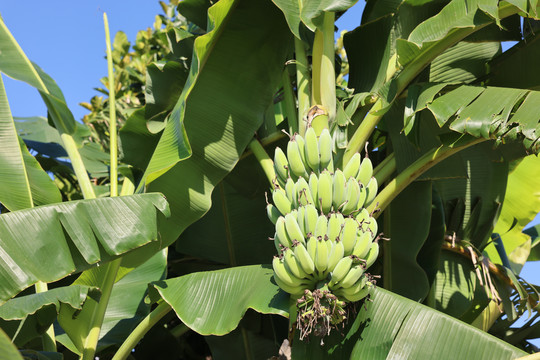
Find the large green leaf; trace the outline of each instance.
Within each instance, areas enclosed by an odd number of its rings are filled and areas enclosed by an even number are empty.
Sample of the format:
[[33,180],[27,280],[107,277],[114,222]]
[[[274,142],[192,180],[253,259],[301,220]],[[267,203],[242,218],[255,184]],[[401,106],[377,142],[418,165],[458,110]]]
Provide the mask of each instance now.
[[382,359],[493,359],[510,360],[527,354],[509,344],[454,318],[378,287],[373,291],[372,300],[360,307],[355,319],[351,321],[341,333],[336,331],[333,336],[324,339],[324,346],[313,346],[313,338],[311,343],[301,342],[296,338],[293,344],[293,359],[366,359],[375,360]]
[[0,74],[0,182],[2,185],[0,188],[0,203],[11,211],[19,210],[33,207],[35,205],[42,205],[61,201],[61,195],[51,179],[29,152],[24,144],[18,137],[17,132],[10,110],[3,84],[2,78]]
[[145,194],[122,197],[75,201],[38,207],[0,215],[0,297],[0,302],[6,301],[21,290],[39,281],[49,282],[57,280],[75,271],[83,270],[100,261],[108,261],[116,256],[146,244],[159,238],[156,226],[157,208],[167,216],[169,212],[167,203],[161,194]]
[[[495,227],[493,231],[501,236],[506,252],[510,254],[524,243],[530,241],[530,237],[522,232],[525,227],[531,222],[540,211],[540,194],[538,190],[540,187],[540,159],[534,155],[530,155],[522,160],[513,170],[509,175],[508,180],[505,198],[500,214]],[[501,260],[498,253],[493,244],[491,244],[485,249],[492,261],[497,263],[502,264]],[[523,264],[517,261],[510,256],[511,264],[514,271],[519,273]]]
[[[167,160],[159,145],[149,165],[150,170],[154,168],[153,161],[173,166],[169,171],[149,184],[147,190],[163,192],[171,206],[172,214],[171,221],[160,222],[160,229],[164,237],[164,244],[170,244],[188,226],[207,212],[211,204],[210,200],[213,189],[236,164],[247,145],[262,122],[263,116],[277,86],[291,43],[291,36],[280,11],[270,3],[262,1],[220,1],[210,9],[210,14],[216,19],[220,16],[214,31],[198,38],[195,45],[195,54],[192,63],[192,73],[200,61],[198,76],[188,79],[184,92],[190,91],[179,98],[180,109],[173,110],[165,131],[171,131],[170,127],[179,127],[182,119],[193,153],[190,158],[179,162],[175,165]],[[164,146],[167,137],[164,133],[160,141]],[[176,110],[181,110],[182,116],[175,114]]]
[[[409,98],[407,102],[416,104],[413,113],[425,108],[431,111],[440,127],[447,125],[454,131],[480,137],[511,141],[520,140],[531,151],[536,152],[540,151],[540,145],[537,141],[540,137],[540,114],[537,110],[540,99],[540,91],[491,87],[486,87],[463,85],[454,90],[449,91],[439,96],[433,90],[433,84],[425,84],[419,92],[409,95],[409,97],[414,96],[414,99]],[[421,98],[424,92],[430,92],[429,96]],[[441,91],[444,87],[437,89]]]
[[254,265],[209,272],[199,272],[180,277],[154,283],[153,285],[165,301],[170,304],[181,321],[195,331],[203,335],[224,335],[235,329],[249,307],[264,314],[288,315],[289,296],[279,289],[277,285],[271,281],[273,274],[272,266],[262,265]]
[[74,286],[62,287],[49,290],[45,292],[33,294],[15,298],[8,301],[0,307],[0,318],[8,322],[1,325],[4,330],[11,329],[12,341],[19,346],[23,346],[29,341],[45,332],[53,323],[62,305],[70,308],[74,311],[81,310],[84,303],[90,298],[99,299],[100,293],[98,289],[94,287],[76,285]]
[[2,19],[0,19],[0,50],[0,71],[15,79],[23,81],[34,87],[38,90],[44,101],[51,117],[57,129],[63,133],[73,134],[76,130],[76,123],[72,114],[66,104],[64,96],[52,78],[36,65],[31,62],[26,56],[6,26]]
[[[120,345],[137,325],[150,311],[150,305],[144,299],[148,292],[148,284],[165,278],[167,262],[167,250],[163,249],[143,264],[132,270],[115,282],[108,304],[101,330],[98,345],[98,350],[113,345]],[[62,306],[58,322],[66,333],[57,338],[75,352],[82,353],[84,338],[88,334],[91,318],[97,305],[95,300],[90,298],[78,312],[72,307]],[[72,286],[102,286],[106,270],[102,267],[95,267],[82,273]],[[121,268],[124,272],[128,269]]]

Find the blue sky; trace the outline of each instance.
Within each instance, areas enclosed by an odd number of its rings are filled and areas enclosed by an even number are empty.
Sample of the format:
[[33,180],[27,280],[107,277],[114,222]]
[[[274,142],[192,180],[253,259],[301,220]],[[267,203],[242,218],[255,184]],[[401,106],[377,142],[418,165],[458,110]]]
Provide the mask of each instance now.
[[[0,1],[0,12],[5,23],[29,58],[43,68],[58,84],[63,91],[68,104],[76,119],[81,119],[88,111],[77,104],[89,101],[91,97],[98,94],[93,88],[101,86],[99,79],[107,74],[107,66],[105,58],[105,37],[103,27],[103,12],[107,12],[112,36],[119,30],[124,31],[132,43],[137,32],[152,26],[156,14],[163,12],[157,0],[70,1],[64,0],[40,1]],[[46,109],[36,90],[25,84],[3,76],[9,102],[14,116],[46,116]],[[365,2],[361,0],[338,20],[337,25],[340,31],[345,29],[351,30],[360,24],[360,18]],[[521,275],[529,281],[540,283],[540,262],[526,265]],[[540,223],[538,215],[534,223]]]

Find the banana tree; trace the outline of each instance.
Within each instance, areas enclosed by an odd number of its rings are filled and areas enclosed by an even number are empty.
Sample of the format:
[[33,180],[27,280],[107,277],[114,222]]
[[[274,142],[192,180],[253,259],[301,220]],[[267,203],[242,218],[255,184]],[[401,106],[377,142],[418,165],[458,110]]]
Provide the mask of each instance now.
[[[124,103],[116,108],[125,123],[120,130],[122,192],[140,195],[57,204],[61,195],[26,147],[32,148],[46,169],[44,139],[17,134],[11,115],[5,117],[6,153],[17,157],[18,179],[11,178],[0,202],[12,212],[5,214],[6,232],[1,245],[5,267],[0,314],[3,328],[19,349],[57,351],[90,359],[96,354],[114,359],[180,356],[259,359],[281,354],[295,358],[517,358],[535,350],[526,340],[536,337],[538,288],[518,276],[525,261],[536,259],[535,237],[521,231],[540,209],[537,191],[539,107],[536,21],[539,9],[536,1],[368,1],[358,26],[334,43],[334,22],[354,1],[255,1],[225,0],[215,3],[186,0],[163,7],[171,19],[176,7],[183,20],[154,33],[164,56],[146,67],[146,90],[140,106],[125,112]],[[2,27],[0,72],[29,83],[42,93],[54,128],[42,121],[39,126],[57,132],[83,195],[88,198],[94,189],[76,152],[84,140],[52,80],[26,58],[6,28]],[[22,244],[28,228],[38,229],[31,240],[44,238],[44,229],[56,229],[50,239],[66,248],[53,275],[44,260],[51,254]],[[115,109],[115,91],[133,80],[113,76],[111,50],[107,103]],[[308,211],[328,227],[318,238],[308,235]],[[511,325],[528,309],[533,315],[526,327],[510,330]],[[142,192],[162,192],[170,207],[170,217],[156,216],[155,207],[167,213],[162,197]],[[117,174],[100,180],[114,196]],[[115,169],[114,138],[101,147],[111,153],[110,168]],[[18,356],[10,342],[1,336],[4,350]],[[519,42],[503,54],[500,41]],[[118,40],[116,51],[126,55],[125,44]],[[39,280],[35,295],[24,289]],[[57,279],[82,271],[77,279]],[[345,240],[349,227],[353,232],[352,240]]]

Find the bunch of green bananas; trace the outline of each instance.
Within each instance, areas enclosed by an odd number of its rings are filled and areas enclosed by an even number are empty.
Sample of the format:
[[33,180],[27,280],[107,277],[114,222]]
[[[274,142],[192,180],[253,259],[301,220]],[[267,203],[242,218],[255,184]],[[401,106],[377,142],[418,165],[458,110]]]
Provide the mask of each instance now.
[[273,265],[276,282],[283,290],[293,295],[302,295],[306,289],[311,290],[325,285],[336,295],[349,301],[357,301],[366,296],[364,288],[368,280],[365,270],[371,266],[377,258],[379,251],[379,245],[374,241],[377,231],[377,223],[374,218],[370,216],[366,209],[362,209],[355,217],[345,217],[339,212],[327,215],[319,215],[315,206],[310,204],[293,210],[284,216],[280,216],[276,222],[276,231],[274,239],[279,256],[274,257]]
[[365,208],[374,200],[378,189],[377,181],[373,176],[373,167],[369,158],[362,159],[359,153],[355,154],[342,170],[334,168],[332,137],[326,128],[318,138],[312,128],[308,128],[304,138],[297,134],[291,137],[287,147],[287,155],[278,147],[275,152],[274,163],[276,174],[275,188],[272,193],[273,204],[268,204],[267,209],[268,216],[276,228],[274,240],[278,254],[273,260],[274,276],[277,284],[285,291],[295,296],[300,296],[313,290],[322,288],[347,301],[354,302],[366,297],[371,287],[370,276],[365,272],[375,261],[379,253],[379,244],[375,241],[378,229],[377,222]]

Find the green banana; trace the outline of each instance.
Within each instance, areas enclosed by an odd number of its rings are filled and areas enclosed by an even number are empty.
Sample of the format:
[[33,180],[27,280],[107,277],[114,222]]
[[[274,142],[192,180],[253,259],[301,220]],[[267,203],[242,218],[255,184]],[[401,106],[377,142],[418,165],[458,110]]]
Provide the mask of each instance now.
[[285,218],[281,215],[276,222],[276,237],[281,245],[285,247],[290,247],[292,246],[292,242],[287,233],[285,223]]
[[285,226],[288,236],[290,240],[291,241],[295,240],[305,245],[305,239],[302,231],[297,221],[297,215],[294,211],[290,213],[285,215]]
[[338,241],[333,243],[332,250],[330,253],[328,262],[328,266],[326,271],[327,273],[333,271],[336,266],[341,259],[343,258],[344,254],[344,247],[342,241]]
[[339,287],[346,289],[354,285],[357,281],[364,273],[366,268],[365,267],[363,263],[359,263],[352,266],[349,271],[345,276],[337,285]]
[[[283,261],[285,266],[290,273],[298,278],[302,279],[307,277],[308,275],[303,269],[301,265],[295,255],[294,252],[291,248],[286,248],[283,252]],[[300,243],[295,243],[298,244]]]
[[274,276],[280,280],[286,285],[290,287],[297,287],[302,285],[302,279],[295,276],[286,268],[283,260],[276,256],[275,256],[272,263],[274,272]]
[[314,202],[312,203],[317,207],[319,206],[318,193],[318,178],[316,174],[312,172],[310,175],[308,184],[310,189],[312,198]]
[[278,238],[277,234],[276,232],[273,239],[269,238],[269,240],[273,240],[275,247],[279,255],[280,254],[282,253],[281,246],[282,246]]
[[320,170],[327,169],[331,172],[333,172],[333,141],[332,137],[327,129],[323,129],[319,138],[319,143],[320,165]]
[[345,201],[345,191],[346,181],[345,177],[343,173],[340,169],[337,169],[334,174],[333,179],[333,193],[332,191],[333,200],[332,202],[334,211],[339,211],[343,205]]
[[307,179],[307,174],[299,147],[298,142],[292,139],[288,142],[287,151],[287,155],[289,163],[290,171],[297,177],[306,177]]
[[296,189],[298,201],[299,206],[304,206],[310,204],[314,204],[314,200],[313,200],[309,186],[307,182],[304,178],[299,178],[299,179],[296,184]]
[[351,159],[349,160],[347,164],[343,170],[344,176],[345,174],[346,179],[348,179],[353,176],[355,179],[357,175],[360,167],[361,162],[361,158],[360,153],[355,153]]
[[328,248],[326,242],[326,240],[322,239],[317,239],[316,254],[314,263],[315,265],[316,270],[321,274],[321,278],[325,277],[323,276],[324,273],[327,268],[328,264]]
[[379,245],[377,242],[373,242],[368,253],[367,254],[365,260],[366,262],[365,267],[368,268],[377,260],[379,253]]
[[375,177],[372,177],[367,186],[367,197],[365,203],[366,207],[370,205],[375,198],[377,194],[378,189],[378,185],[377,181]]
[[287,214],[287,213],[291,212],[292,206],[292,205],[291,201],[287,198],[286,192],[280,188],[278,189],[274,189],[272,193],[272,198],[275,205],[278,211],[283,215]]
[[366,297],[370,292],[373,287],[372,283],[368,281],[366,276],[362,276],[352,287],[345,289],[343,288],[336,291],[336,295],[342,297],[351,302],[355,302],[360,300]]
[[301,136],[299,134],[295,134],[293,137],[294,141],[296,141],[298,145],[298,147],[304,167],[308,170],[308,167],[306,166],[305,147],[305,139]]
[[359,231],[358,234],[359,234],[357,238],[356,243],[352,251],[352,255],[356,256],[361,259],[364,259],[368,253],[371,247],[372,243],[372,235],[368,232]]
[[353,264],[353,257],[351,256],[346,256],[341,259],[336,265],[332,272],[331,277],[329,284],[329,288],[332,289],[334,285],[338,283],[346,276],[350,269]]
[[317,136],[316,135],[314,129],[310,127],[306,130],[305,137],[305,154],[306,162],[309,166],[314,172],[319,172],[319,167],[320,161]]
[[334,241],[340,236],[344,222],[343,216],[339,213],[332,213],[329,218],[328,221],[328,226],[327,235],[329,240]]
[[316,251],[318,240],[316,237],[313,236],[309,238],[307,242],[306,249],[308,252],[308,254],[313,261],[315,261],[316,255]]
[[282,183],[281,185],[285,184],[285,183],[289,177],[289,165],[287,157],[281,148],[277,147],[275,151],[274,158],[274,166],[275,170],[278,180]]
[[362,210],[357,214],[355,218],[359,225],[363,227],[364,223],[364,222],[369,221],[370,215],[367,209],[366,208],[362,208]]
[[319,215],[316,225],[315,230],[313,235],[318,238],[319,237],[323,238],[327,233],[328,227],[328,221],[327,217],[323,215]]
[[297,218],[296,216],[297,223],[301,231],[305,238],[306,231],[305,230],[305,207],[302,206],[297,209]]
[[340,236],[340,239],[343,244],[344,250],[344,255],[350,255],[357,241],[358,224],[355,219],[349,217],[344,220],[344,224],[342,232]]
[[[304,270],[306,274],[313,274],[315,270],[315,266],[312,258],[309,254],[306,248],[302,243],[298,243],[294,248],[294,253],[303,270]],[[310,240],[308,240],[308,247],[310,243]],[[314,237],[314,241],[317,241]]]
[[320,211],[326,214],[329,213],[332,207],[333,195],[332,193],[333,189],[333,179],[331,174],[326,170],[320,174],[318,184],[318,203]]
[[359,197],[357,205],[357,209],[361,209],[365,207],[365,201],[367,197],[367,190],[365,186],[363,184],[359,183],[360,188]]
[[367,230],[369,230],[372,234],[373,239],[377,234],[378,230],[378,225],[376,219],[372,217],[370,217],[365,223],[367,226]]
[[315,233],[315,231],[318,219],[318,213],[316,207],[313,205],[308,205],[305,207],[304,218],[304,230],[307,238],[311,233],[311,235]]
[[267,204],[266,210],[267,208],[267,213],[268,217],[273,224],[275,225],[277,221],[277,220],[281,214],[279,210],[273,205],[271,204]]
[[356,179],[360,182],[365,186],[367,185],[373,175],[373,166],[371,160],[367,157],[365,157],[362,161],[360,167],[356,176]]
[[276,276],[274,276],[274,279],[277,285],[284,291],[292,295],[297,296],[303,295],[306,288],[308,288],[304,285],[292,286],[290,286],[286,284]]
[[355,178],[351,177],[347,182],[346,188],[345,199],[345,203],[342,209],[342,213],[345,215],[348,215],[358,210],[357,205],[359,200],[360,194],[360,186]]

